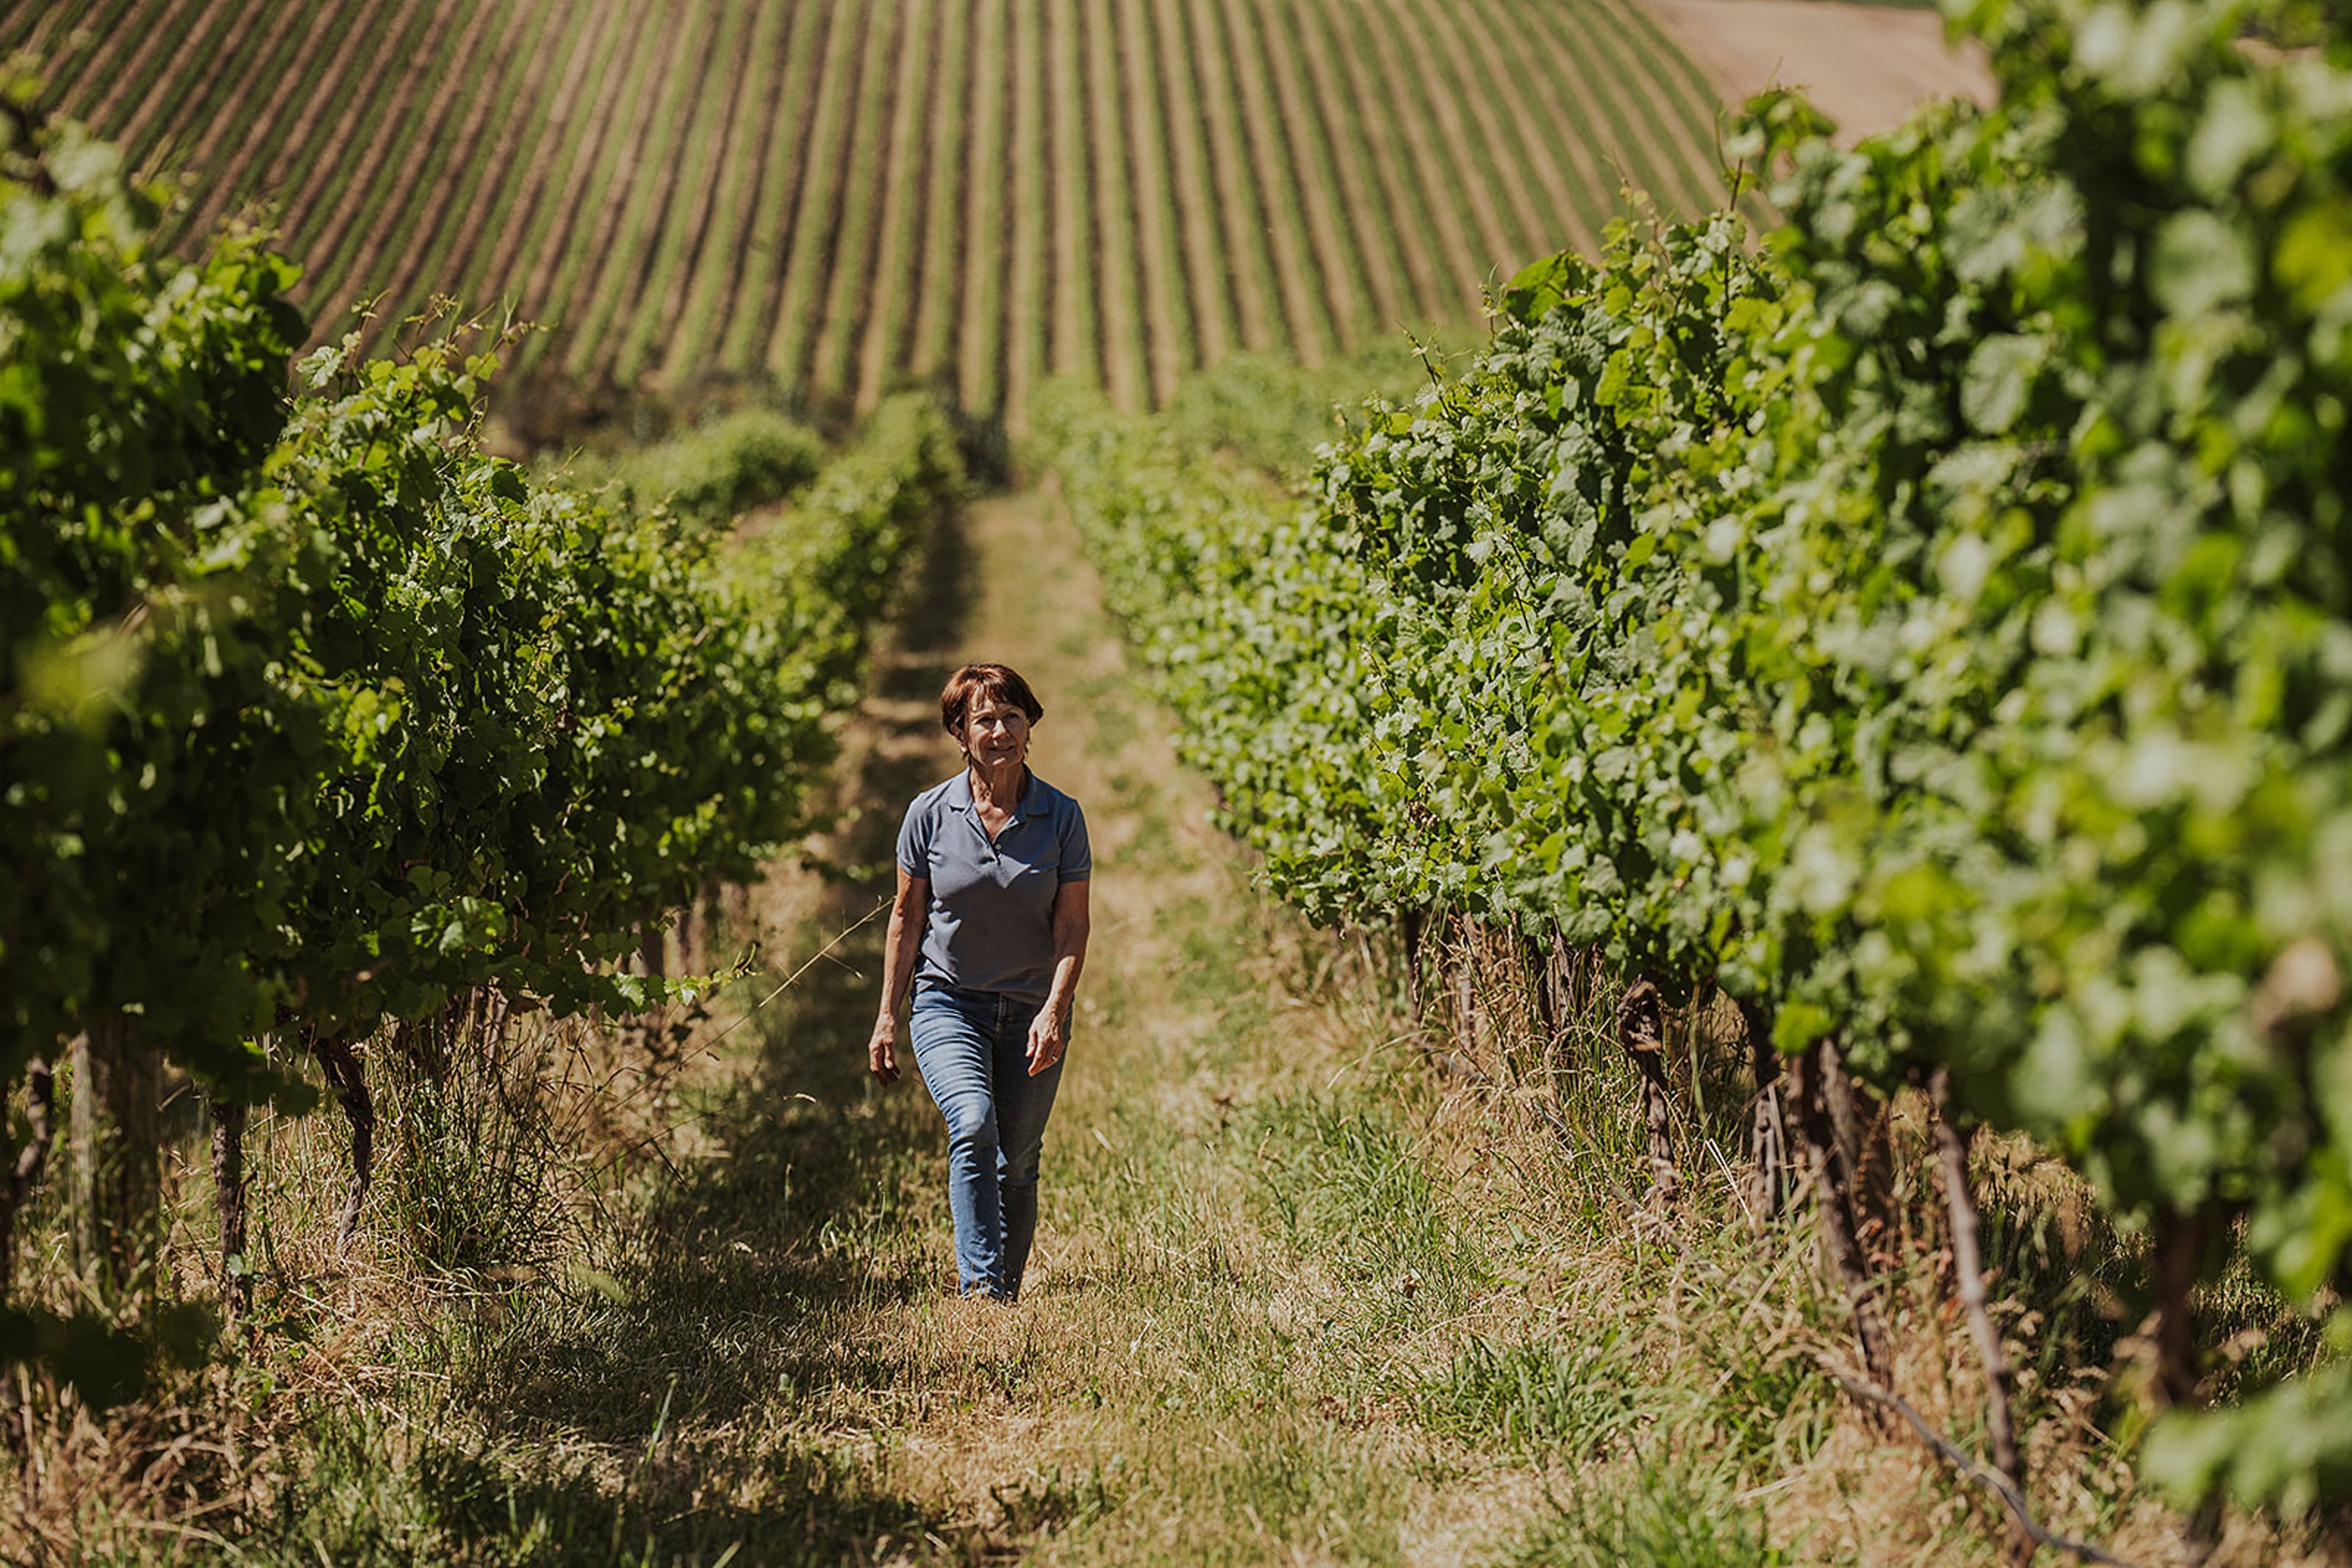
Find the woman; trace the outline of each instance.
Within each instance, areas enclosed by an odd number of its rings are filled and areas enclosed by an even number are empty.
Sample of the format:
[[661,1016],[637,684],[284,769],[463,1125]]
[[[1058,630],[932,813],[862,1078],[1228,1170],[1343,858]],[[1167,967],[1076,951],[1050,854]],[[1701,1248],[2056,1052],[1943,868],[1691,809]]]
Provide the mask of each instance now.
[[886,1084],[898,1078],[897,1006],[911,977],[915,992],[909,1023],[916,1062],[949,1127],[950,1201],[961,1291],[1005,1301],[1016,1300],[1036,1227],[1038,1166],[1045,1126],[1057,1091],[1089,930],[1090,852],[1084,816],[1076,801],[1029,772],[1026,763],[1032,728],[1043,709],[1020,674],[1000,664],[968,664],[951,677],[941,694],[941,720],[966,757],[966,770],[915,798],[898,835],[897,892],[888,927],[880,1010],[869,1044],[869,1070]]

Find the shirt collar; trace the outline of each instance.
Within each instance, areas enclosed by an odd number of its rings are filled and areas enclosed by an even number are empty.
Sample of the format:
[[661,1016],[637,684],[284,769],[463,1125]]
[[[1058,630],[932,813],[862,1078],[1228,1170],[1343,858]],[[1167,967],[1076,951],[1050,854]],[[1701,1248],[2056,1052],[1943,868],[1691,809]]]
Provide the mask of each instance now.
[[[953,810],[969,814],[972,813],[975,805],[972,789],[971,770],[968,767],[953,778],[948,793],[947,802]],[[1024,821],[1031,795],[1038,789],[1039,781],[1034,771],[1024,766],[1024,775],[1022,791],[1008,818],[1007,826]]]

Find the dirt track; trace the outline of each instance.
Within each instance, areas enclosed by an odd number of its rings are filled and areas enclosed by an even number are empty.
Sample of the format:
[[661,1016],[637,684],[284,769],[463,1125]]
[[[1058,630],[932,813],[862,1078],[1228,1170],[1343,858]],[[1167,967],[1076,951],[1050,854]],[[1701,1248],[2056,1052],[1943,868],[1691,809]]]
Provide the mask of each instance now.
[[1926,99],[1960,95],[1990,103],[1995,88],[1981,49],[1972,42],[1958,52],[1946,43],[1941,17],[1931,12],[1823,0],[1646,0],[1660,26],[1699,65],[1731,106],[1770,86],[1801,86],[1839,126],[1839,142],[1849,146],[1863,136],[1893,127]]

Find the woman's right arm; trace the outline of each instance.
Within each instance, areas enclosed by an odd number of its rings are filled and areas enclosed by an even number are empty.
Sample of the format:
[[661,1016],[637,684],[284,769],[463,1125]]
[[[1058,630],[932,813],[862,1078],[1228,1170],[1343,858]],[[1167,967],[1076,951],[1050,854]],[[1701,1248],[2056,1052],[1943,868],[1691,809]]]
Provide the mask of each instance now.
[[914,877],[902,867],[898,870],[896,892],[888,921],[883,966],[883,985],[880,1009],[869,1043],[869,1071],[884,1083],[895,1082],[899,1075],[896,1054],[898,1033],[897,1009],[913,977],[928,913],[929,879]]

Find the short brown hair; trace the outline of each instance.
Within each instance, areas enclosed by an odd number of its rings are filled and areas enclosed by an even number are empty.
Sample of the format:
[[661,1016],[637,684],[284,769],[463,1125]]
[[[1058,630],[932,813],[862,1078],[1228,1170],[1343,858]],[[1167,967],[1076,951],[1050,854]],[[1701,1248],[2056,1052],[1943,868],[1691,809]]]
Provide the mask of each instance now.
[[940,699],[942,722],[947,730],[961,741],[971,702],[976,695],[984,695],[997,702],[1019,708],[1033,725],[1043,717],[1043,708],[1024,679],[1009,666],[993,663],[967,664],[950,676]]

